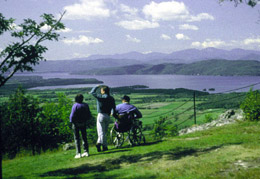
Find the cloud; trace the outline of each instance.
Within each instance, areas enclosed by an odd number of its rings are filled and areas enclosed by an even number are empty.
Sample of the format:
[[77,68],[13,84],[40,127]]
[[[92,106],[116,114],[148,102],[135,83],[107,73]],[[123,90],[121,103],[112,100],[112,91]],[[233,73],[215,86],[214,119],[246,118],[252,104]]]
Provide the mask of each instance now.
[[82,58],[90,56],[89,54],[83,54],[75,52],[74,54],[73,52],[73,58]]
[[80,0],[80,3],[76,3],[72,5],[66,6],[63,8],[66,12],[64,18],[64,19],[73,20],[80,19],[91,20],[94,18],[106,18],[110,17],[111,12],[110,11],[106,6],[104,0]]
[[125,17],[128,19],[135,19],[137,17],[138,13],[139,10],[136,8],[132,8],[124,4],[121,4],[120,7],[121,12],[123,12]]
[[171,37],[165,34],[161,34],[160,38],[164,40],[170,40],[171,38]]
[[147,18],[151,18],[154,21],[161,21],[159,20],[165,21],[180,20],[189,22],[205,20],[214,20],[214,17],[207,13],[201,13],[197,15],[191,15],[188,9],[184,3],[183,2],[173,1],[172,1],[157,3],[153,1],[149,4],[144,6],[142,11],[145,15]]
[[152,1],[150,4],[144,6],[143,8],[143,12],[145,15],[145,16],[149,18],[149,17],[156,21],[161,20],[171,20],[180,18],[184,16],[187,16],[189,13],[187,8],[183,2],[172,1],[170,2],[165,2],[157,3]]
[[[61,30],[57,30],[57,32],[62,33],[67,33],[72,31],[72,29],[66,27],[66,28]],[[51,29],[51,26],[50,26],[46,24],[42,27],[41,28],[42,31],[47,31]]]
[[179,25],[179,29],[184,30],[198,30],[199,28],[197,26],[193,25],[185,24],[181,24],[183,25]]
[[45,25],[41,27],[42,32],[43,31],[47,31],[50,30],[51,26],[50,26],[46,24]]
[[193,43],[191,45],[195,47],[203,48],[214,47],[226,46],[229,44],[225,44],[227,43],[221,40],[217,40],[213,39],[214,40],[210,39],[206,39],[206,40],[202,42],[197,42],[199,41],[195,42],[191,42]]
[[142,52],[142,54],[149,54],[154,52],[152,51],[144,51],[146,52]]
[[243,40],[231,40],[227,42],[219,39],[206,39],[206,40],[202,42],[196,41],[191,43],[191,46],[199,48],[201,48],[216,47],[214,48],[221,47],[238,48],[256,49],[258,49],[260,46],[260,38],[256,38],[258,37],[254,38],[247,38]]
[[188,17],[187,21],[190,22],[198,21],[205,20],[214,20],[214,17],[211,15],[207,13],[201,13],[196,16],[192,16]]
[[187,36],[183,34],[179,33],[174,36],[179,40],[188,40],[191,39]]
[[98,38],[89,37],[82,35],[80,35],[79,38],[75,38],[65,39],[62,41],[66,44],[69,44],[84,45],[94,44],[103,43],[103,40],[102,40]]
[[134,37],[129,36],[131,35],[126,35],[127,41],[138,43],[142,42],[141,41],[141,40]]
[[11,26],[12,29],[20,31],[22,30],[22,27],[21,27],[14,23],[12,23]]
[[67,28],[57,31],[58,32],[67,33],[72,31],[72,29],[65,27]]
[[192,42],[191,46],[192,45],[194,47],[199,47],[197,48],[201,47],[201,43],[197,41],[196,42]]
[[135,20],[129,21],[125,20],[127,21],[121,21],[117,23],[114,23],[117,25],[126,29],[131,30],[141,30],[151,28],[156,28],[160,26],[157,22],[152,22],[145,20]]
[[260,38],[248,38],[243,41],[243,42],[245,45],[256,44],[260,44]]

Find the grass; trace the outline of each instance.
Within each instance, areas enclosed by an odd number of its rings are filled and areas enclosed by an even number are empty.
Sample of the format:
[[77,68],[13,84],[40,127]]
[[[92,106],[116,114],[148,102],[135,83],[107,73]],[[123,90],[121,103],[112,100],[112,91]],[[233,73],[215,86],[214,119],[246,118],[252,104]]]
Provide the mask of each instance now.
[[148,141],[147,145],[132,147],[124,147],[120,149],[116,149],[111,146],[109,151],[101,153],[97,153],[94,147],[90,147],[90,157],[82,158],[77,160],[73,158],[75,153],[74,150],[54,152],[35,156],[27,156],[3,161],[3,177],[6,178],[98,178],[118,178],[122,179],[133,178],[137,179],[154,178],[250,178],[258,178],[260,174],[260,122],[239,122],[237,123],[228,125],[177,137],[167,138],[160,141]]

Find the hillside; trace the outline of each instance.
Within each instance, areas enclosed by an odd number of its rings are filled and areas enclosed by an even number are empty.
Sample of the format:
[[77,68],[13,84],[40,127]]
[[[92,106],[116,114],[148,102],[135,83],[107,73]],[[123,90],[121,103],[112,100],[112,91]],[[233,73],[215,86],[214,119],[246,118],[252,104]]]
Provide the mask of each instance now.
[[90,70],[86,71],[76,72],[76,74],[101,75],[116,75],[139,74],[167,74],[190,75],[203,75],[234,76],[238,76],[243,75],[256,76],[260,75],[260,62],[251,60],[219,60],[208,60],[196,62],[189,64],[179,64],[167,63],[155,65],[134,65],[119,67],[115,67],[103,69]]
[[[80,72],[87,72],[91,70],[98,70],[103,69],[110,68],[109,70],[113,70],[112,68],[117,67],[136,65],[143,65],[145,64],[151,66],[155,65],[168,64],[189,64],[202,61],[214,59],[239,60],[244,60],[248,61],[251,60],[260,61],[260,51],[237,49],[229,50],[225,50],[213,48],[206,48],[201,50],[197,49],[189,49],[178,51],[173,52],[168,54],[155,52],[145,54],[137,52],[132,52],[120,54],[108,55],[94,55],[84,58],[80,58],[64,60],[60,60],[50,61],[52,60],[45,61],[41,61],[39,65],[35,66],[35,72],[65,72],[69,73]],[[147,72],[148,74],[153,72]]]
[[203,60],[216,59],[222,59],[235,60],[248,59],[245,57],[250,57],[250,60],[260,60],[260,51],[239,49],[240,48],[229,50],[219,49],[211,47],[203,49],[195,49],[195,48],[176,51],[169,53],[157,53],[159,52],[146,53],[146,54],[138,52],[130,52],[121,54],[107,55],[93,55],[86,58],[88,60],[109,59],[113,59],[138,60],[143,62],[144,63],[159,61],[160,63],[168,61],[168,62],[175,63],[190,63]]
[[30,156],[3,161],[3,177],[7,178],[100,178],[105,179],[118,178],[122,179],[137,178],[143,179],[148,178],[238,178],[259,178],[260,174],[260,145],[259,141],[260,129],[260,122],[240,122],[228,125],[177,137],[169,138],[165,138],[160,141],[149,141],[146,145],[134,147],[130,147],[126,146],[120,149],[116,149],[109,145],[109,151],[105,152],[97,153],[95,147],[90,147],[90,157],[78,159],[73,158],[75,150],[52,152],[40,155],[34,157]]

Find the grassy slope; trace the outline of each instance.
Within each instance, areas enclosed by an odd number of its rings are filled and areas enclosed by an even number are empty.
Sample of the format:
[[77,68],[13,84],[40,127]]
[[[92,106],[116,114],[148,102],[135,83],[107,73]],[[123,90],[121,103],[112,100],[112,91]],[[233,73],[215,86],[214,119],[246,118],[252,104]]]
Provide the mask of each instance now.
[[110,145],[110,150],[104,153],[97,153],[94,147],[89,148],[91,156],[87,158],[74,159],[74,150],[49,153],[33,157],[23,157],[12,160],[3,161],[3,172],[4,178],[76,178],[141,178],[216,178],[258,178],[260,175],[260,122],[240,122],[238,123],[229,125],[187,135],[171,138],[167,138],[162,141],[156,142],[150,142],[146,145],[142,146],[128,148],[127,146],[121,149],[114,149]]

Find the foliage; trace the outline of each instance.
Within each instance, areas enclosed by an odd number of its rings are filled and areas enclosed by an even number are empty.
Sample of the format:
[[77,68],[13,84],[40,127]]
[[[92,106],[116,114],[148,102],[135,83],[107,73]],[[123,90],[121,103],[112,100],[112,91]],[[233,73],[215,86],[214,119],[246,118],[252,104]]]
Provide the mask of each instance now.
[[[23,150],[32,150],[33,155],[37,152],[45,151],[51,149],[58,147],[60,143],[66,142],[70,142],[73,140],[73,136],[71,126],[69,119],[70,114],[72,105],[72,101],[62,93],[57,93],[58,99],[58,103],[46,103],[40,106],[39,99],[34,97],[30,95],[26,95],[24,90],[18,88],[15,94],[11,95],[8,101],[0,106],[2,128],[3,148],[3,152],[7,154],[10,157],[14,157],[18,153]],[[88,126],[94,126],[93,121],[88,122]]]
[[254,91],[251,89],[247,95],[246,98],[241,105],[240,108],[243,110],[245,117],[246,120],[255,121],[259,121],[260,119],[260,92],[258,91]]
[[204,102],[203,100],[202,103],[197,104],[197,108],[200,110],[211,109],[221,108],[228,109],[240,108],[239,107],[244,99],[245,97],[245,93],[228,93],[224,94],[212,94],[207,96],[206,95],[204,100],[207,100]]
[[[260,0],[244,0],[246,4],[252,7],[256,6],[257,4]],[[220,0],[220,2],[229,1],[233,1],[234,2],[236,6],[240,3],[243,3],[243,0]]]
[[36,137],[40,135],[41,131],[39,123],[40,114],[40,110],[38,99],[35,98],[29,95],[26,96],[24,91],[20,87],[13,96],[11,95],[7,104],[1,106],[2,137],[3,139],[3,151],[4,153],[8,152],[10,158],[12,157],[22,149],[31,149],[33,154],[39,149],[40,145],[40,141],[38,141]]
[[167,128],[166,123],[166,119],[168,118],[164,117],[160,117],[160,119],[159,120],[155,120],[153,128],[152,133],[154,137],[154,139],[162,139],[165,135],[166,137],[166,130]]
[[173,122],[168,120],[166,123],[167,127],[166,126],[167,135],[170,136],[177,136],[179,134],[177,125],[175,125],[172,123]]
[[6,19],[0,12],[0,36],[2,34],[6,31],[11,30],[11,26],[14,21],[14,19],[10,18],[11,19]]
[[212,115],[213,114],[206,114],[205,117],[205,123],[208,123],[213,121],[214,119]]
[[70,140],[72,140],[73,133],[72,135],[71,125],[69,121],[70,112],[71,112],[72,103],[71,99],[68,98],[64,95],[66,94],[58,93],[58,103],[50,102],[52,103],[45,103],[43,106],[43,111],[42,109],[43,117],[43,125],[44,125],[42,133],[44,142],[45,146],[46,149],[56,147],[59,143],[72,141]]
[[[10,32],[10,35],[18,41],[8,45],[5,49],[0,52],[0,87],[4,85],[17,71],[33,71],[33,66],[39,63],[39,61],[44,60],[43,54],[48,50],[46,46],[40,45],[45,41],[51,41],[55,40],[58,41],[60,35],[55,31],[61,30],[65,28],[64,24],[60,22],[64,14],[62,14],[59,20],[54,19],[54,16],[50,14],[42,14],[42,22],[38,23],[31,19],[25,19],[23,23],[17,26],[20,28],[16,28],[13,24],[15,19],[6,19],[0,12],[0,35],[5,32]],[[47,27],[50,28],[46,31],[43,29]]]

